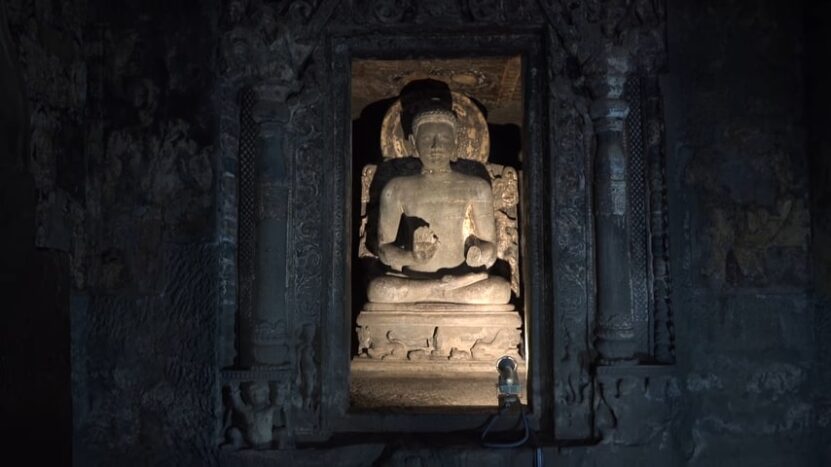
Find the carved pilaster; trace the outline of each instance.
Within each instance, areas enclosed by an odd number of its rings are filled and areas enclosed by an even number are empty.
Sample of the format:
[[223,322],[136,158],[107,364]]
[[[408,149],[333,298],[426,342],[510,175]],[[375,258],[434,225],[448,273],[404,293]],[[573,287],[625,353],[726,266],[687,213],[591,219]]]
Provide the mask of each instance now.
[[264,83],[253,88],[255,99],[252,111],[252,117],[256,127],[256,145],[254,162],[255,190],[255,251],[251,334],[248,340],[248,352],[242,352],[251,359],[243,364],[247,366],[283,366],[291,362],[289,342],[287,335],[286,276],[287,220],[289,194],[288,155],[284,151],[286,126],[289,116],[286,98],[291,88],[280,83]]
[[649,192],[650,218],[649,222],[652,283],[653,324],[654,336],[653,357],[656,362],[665,363],[675,363],[674,328],[670,296],[672,283],[670,271],[669,242],[667,211],[663,125],[663,113],[657,77],[652,77],[646,85],[645,113],[647,120],[645,127],[646,143],[646,150],[649,172]]
[[626,53],[620,49],[610,48],[605,53],[595,74],[591,78],[590,84],[594,99],[590,112],[595,127],[596,147],[594,166],[594,183],[597,292],[597,314],[595,344],[604,362],[613,362],[633,360],[636,346],[635,333],[631,311],[631,276],[627,216],[627,160],[623,144],[623,127],[630,106],[621,98],[629,65]]

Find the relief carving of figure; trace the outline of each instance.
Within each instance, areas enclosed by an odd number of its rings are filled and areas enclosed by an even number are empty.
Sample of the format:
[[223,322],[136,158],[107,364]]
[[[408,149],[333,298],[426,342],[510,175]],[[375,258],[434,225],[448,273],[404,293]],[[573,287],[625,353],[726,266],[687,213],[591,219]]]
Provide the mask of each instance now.
[[233,411],[232,415],[235,420],[226,432],[227,442],[223,447],[237,449],[247,447],[258,449],[272,449],[276,434],[278,447],[288,444],[289,435],[286,426],[285,415],[277,397],[270,397],[271,390],[266,382],[257,381],[248,384],[245,391],[245,398],[247,402],[243,400],[239,383],[230,386],[230,400]]

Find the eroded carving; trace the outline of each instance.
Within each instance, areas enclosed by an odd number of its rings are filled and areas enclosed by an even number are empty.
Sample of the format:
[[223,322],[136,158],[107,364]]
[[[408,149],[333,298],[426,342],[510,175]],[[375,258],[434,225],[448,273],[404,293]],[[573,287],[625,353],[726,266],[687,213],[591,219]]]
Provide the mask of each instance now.
[[296,385],[299,389],[303,406],[310,410],[314,410],[316,406],[315,391],[317,384],[317,364],[315,361],[315,356],[314,343],[316,331],[316,325],[309,323],[300,326],[298,336],[298,343],[296,351],[299,360]]
[[496,221],[497,237],[497,254],[499,258],[505,260],[509,265],[511,273],[511,289],[516,296],[520,297],[519,248],[518,213],[519,193],[518,174],[514,168],[495,164],[487,164],[488,172],[491,178],[494,198],[494,213]]
[[626,374],[601,374],[597,382],[597,399],[595,403],[596,417],[596,428],[604,444],[623,445],[652,445],[657,449],[666,449],[671,441],[670,433],[675,429],[673,425],[678,411],[677,403],[680,393],[677,380],[661,368],[651,374],[649,370]]
[[499,329],[492,338],[488,339],[482,338],[478,338],[474,344],[470,349],[470,353],[473,359],[478,360],[494,360],[505,355],[516,356],[516,349],[520,336],[519,330]]
[[[221,447],[233,449],[251,448],[256,449],[285,448],[293,446],[293,441],[287,428],[286,417],[282,407],[285,399],[285,389],[278,391],[277,384],[261,381],[234,383],[228,387],[229,410],[225,429],[226,443]],[[244,391],[245,397],[241,395]]]
[[477,22],[486,24],[497,23],[505,23],[522,19],[528,20],[535,18],[536,8],[534,2],[529,0],[517,0],[510,3],[494,0],[467,0],[460,2],[449,2],[445,0],[352,0],[347,3],[354,14],[354,20],[360,24],[371,23],[379,23],[383,25],[390,25],[406,23],[425,23],[431,21]]
[[368,358],[384,360],[432,360],[436,361],[459,360],[493,360],[503,355],[509,355],[520,359],[518,350],[521,340],[520,326],[522,321],[509,305],[493,306],[487,312],[475,306],[425,304],[401,306],[401,311],[392,311],[383,306],[369,304],[358,319],[359,358]]

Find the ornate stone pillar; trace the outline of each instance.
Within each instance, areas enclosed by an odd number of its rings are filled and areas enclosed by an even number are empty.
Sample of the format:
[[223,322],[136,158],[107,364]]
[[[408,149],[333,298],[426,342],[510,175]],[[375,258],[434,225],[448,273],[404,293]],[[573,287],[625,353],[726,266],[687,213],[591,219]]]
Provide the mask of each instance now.
[[287,328],[287,301],[286,297],[288,205],[289,201],[289,157],[285,152],[285,137],[289,113],[286,101],[289,88],[278,83],[265,83],[254,87],[255,102],[252,111],[252,116],[257,128],[254,170],[256,199],[255,206],[255,250],[251,334],[248,339],[248,350],[242,353],[250,358],[246,366],[268,367],[283,366],[290,362],[290,350]]
[[590,112],[594,125],[596,137],[596,149],[594,165],[594,200],[597,290],[597,311],[595,331],[595,344],[604,362],[620,362],[633,360],[636,346],[631,303],[630,259],[627,216],[627,161],[623,145],[623,126],[629,110],[628,104],[621,98],[628,69],[628,57],[623,50],[613,48],[606,51],[590,81],[591,91],[594,98]]

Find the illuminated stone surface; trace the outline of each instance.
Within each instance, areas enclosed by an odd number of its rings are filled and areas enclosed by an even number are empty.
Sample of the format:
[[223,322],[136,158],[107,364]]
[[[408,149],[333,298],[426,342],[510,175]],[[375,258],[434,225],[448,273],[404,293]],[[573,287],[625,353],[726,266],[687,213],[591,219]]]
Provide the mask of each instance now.
[[[419,304],[404,310],[372,311],[364,310],[358,318],[359,347],[360,357],[387,360],[464,361],[468,360],[493,361],[504,354],[518,358],[517,350],[520,343],[521,318],[510,305],[496,306],[458,306],[434,304]],[[483,311],[476,308],[490,308],[496,311]],[[369,304],[368,308],[382,308],[375,304]]]
[[[497,213],[515,221],[517,198],[516,172],[501,170],[497,191],[492,189],[490,180],[454,170],[450,162],[463,158],[486,162],[488,134],[485,119],[466,97],[451,93],[440,85],[435,89],[405,92],[387,113],[381,135],[386,157],[396,158],[404,155],[403,128],[408,111],[412,118],[409,147],[421,161],[420,174],[393,177],[381,187],[376,216],[367,214],[366,204],[370,202],[369,190],[375,171],[374,165],[364,170],[364,205],[365,221],[362,225],[362,254],[378,258],[387,270],[370,280],[367,292],[368,302],[357,320],[359,358],[417,361],[491,361],[504,354],[519,357],[522,320],[510,303],[513,284],[518,292],[517,229],[504,229],[504,223],[497,223]],[[489,271],[500,258],[511,258],[514,274],[511,281]],[[377,246],[368,249],[366,225],[377,224]]]
[[[407,409],[442,408],[440,407],[495,409],[497,405],[497,380],[495,368],[495,359],[485,362],[393,362],[370,359],[355,359],[352,364],[351,407],[366,409],[388,408]],[[526,403],[525,370],[524,364],[520,364],[519,375],[522,382],[520,399]]]

